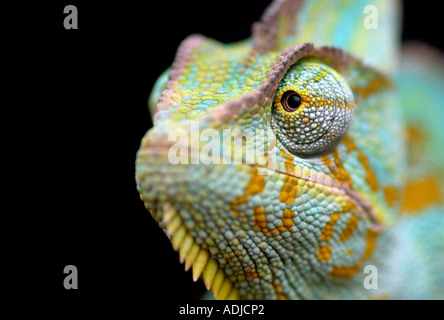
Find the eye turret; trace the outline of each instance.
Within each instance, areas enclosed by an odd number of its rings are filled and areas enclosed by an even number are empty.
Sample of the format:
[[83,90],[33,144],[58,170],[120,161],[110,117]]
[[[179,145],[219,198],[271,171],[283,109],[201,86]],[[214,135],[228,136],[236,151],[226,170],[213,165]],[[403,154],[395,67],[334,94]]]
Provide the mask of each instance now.
[[272,123],[278,138],[287,150],[296,155],[304,157],[314,156],[330,151],[346,133],[350,125],[353,114],[353,93],[341,75],[328,66],[317,61],[306,60],[297,63],[289,69],[279,85],[275,97],[272,110]]

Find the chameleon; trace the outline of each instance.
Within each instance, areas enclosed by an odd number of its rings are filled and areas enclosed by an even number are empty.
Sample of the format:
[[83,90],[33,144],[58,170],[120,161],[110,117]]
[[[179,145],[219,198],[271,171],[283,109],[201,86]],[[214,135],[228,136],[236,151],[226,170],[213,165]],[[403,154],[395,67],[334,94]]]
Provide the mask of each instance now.
[[[444,72],[441,53],[422,45],[402,46],[400,39],[400,4],[396,1],[274,0],[257,23],[253,23],[251,37],[238,42],[225,44],[198,34],[191,35],[179,45],[173,64],[159,77],[149,97],[149,106],[154,125],[143,137],[136,159],[137,189],[146,207],[169,238],[186,270],[192,269],[193,280],[202,279],[209,293],[217,299],[444,299],[444,218],[443,195],[444,149],[442,143],[444,112]],[[377,13],[377,27],[366,27],[364,22],[369,3]]]

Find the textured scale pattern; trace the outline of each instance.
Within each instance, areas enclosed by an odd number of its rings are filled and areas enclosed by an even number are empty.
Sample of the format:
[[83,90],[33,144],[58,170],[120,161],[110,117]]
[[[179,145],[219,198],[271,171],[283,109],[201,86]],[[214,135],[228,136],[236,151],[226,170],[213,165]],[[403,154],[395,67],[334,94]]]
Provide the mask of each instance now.
[[[340,75],[320,62],[306,61],[293,65],[279,84],[273,110],[273,123],[277,136],[289,151],[298,155],[310,155],[322,153],[331,148],[343,137],[347,131],[352,118],[353,102],[353,95],[350,89]],[[288,91],[295,92],[302,97],[302,105],[294,112],[287,112],[283,105],[282,98]]]
[[[194,281],[201,278],[216,299],[319,299],[444,298],[444,240],[441,232],[444,222],[441,161],[437,160],[442,149],[428,145],[443,133],[442,127],[423,130],[424,123],[410,115],[415,106],[408,105],[411,92],[427,83],[431,72],[428,65],[419,69],[397,68],[399,38],[395,1],[372,1],[379,11],[380,29],[377,33],[362,28],[362,11],[368,1],[333,1],[297,1],[284,0],[273,2],[253,28],[252,39],[225,45],[198,35],[192,35],[181,44],[171,67],[159,78],[150,97],[150,108],[154,118],[154,126],[143,138],[136,162],[137,188],[147,208],[169,237],[186,270],[192,268]],[[363,268],[371,264],[378,268],[378,289],[365,289]],[[301,96],[301,104],[295,111],[283,108],[285,94],[289,90]],[[444,107],[438,93],[422,96],[429,109]],[[169,158],[170,150],[184,152],[184,157],[173,165]],[[178,141],[169,139],[169,134],[178,130],[187,134]],[[432,74],[442,81],[444,72],[435,70]],[[408,55],[409,65],[415,63],[417,55]],[[228,128],[233,135],[224,135]]]

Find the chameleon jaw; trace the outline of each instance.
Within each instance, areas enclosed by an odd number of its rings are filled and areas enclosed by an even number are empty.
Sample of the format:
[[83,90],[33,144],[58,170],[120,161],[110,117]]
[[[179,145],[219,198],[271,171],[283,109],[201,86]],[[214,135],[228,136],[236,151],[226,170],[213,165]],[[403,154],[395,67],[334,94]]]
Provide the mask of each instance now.
[[169,166],[168,161],[168,150],[175,143],[167,140],[166,136],[161,133],[158,135],[154,132],[144,137],[140,151],[139,149],[137,160],[138,165],[136,167],[140,170],[136,174],[136,180],[138,181],[140,197],[143,202],[150,213],[171,241],[173,249],[179,253],[179,257],[180,263],[183,263],[186,271],[192,268],[193,280],[196,281],[200,278],[202,278],[207,289],[211,291],[214,297],[218,300],[233,300],[240,299],[239,292],[227,275],[224,269],[216,259],[212,257],[209,251],[198,244],[196,240],[187,228],[179,212],[169,202],[168,197],[161,193],[151,199],[149,193],[142,185],[144,180],[148,176],[144,169],[148,166],[152,168],[159,164]]
[[196,282],[199,278],[203,279],[206,288],[211,291],[216,300],[236,300],[240,299],[239,292],[230,279],[226,275],[224,269],[220,267],[218,262],[210,256],[208,250],[204,249],[198,244],[187,230],[180,216],[174,208],[170,204],[165,203],[162,208],[160,225],[172,243],[173,249],[179,252],[179,261],[185,265],[185,271],[188,271],[192,266],[193,281]]

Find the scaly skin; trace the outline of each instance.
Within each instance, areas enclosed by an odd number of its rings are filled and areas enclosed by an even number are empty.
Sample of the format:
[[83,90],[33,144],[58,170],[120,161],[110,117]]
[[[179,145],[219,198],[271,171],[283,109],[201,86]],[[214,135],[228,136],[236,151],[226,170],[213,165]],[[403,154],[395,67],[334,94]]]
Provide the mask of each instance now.
[[[137,187],[146,206],[171,239],[187,270],[192,266],[194,279],[201,277],[217,299],[382,298],[443,298],[444,240],[439,230],[444,224],[439,166],[426,158],[437,158],[433,148],[423,149],[427,144],[418,132],[429,132],[434,138],[440,130],[424,131],[405,121],[403,88],[396,90],[396,79],[414,79],[403,84],[406,89],[417,88],[418,74],[404,74],[396,68],[398,35],[395,2],[375,1],[381,23],[378,32],[362,28],[363,10],[368,1],[335,1],[334,9],[330,1],[275,1],[254,28],[252,38],[238,43],[225,45],[198,35],[190,36],[181,44],[172,67],[160,77],[150,98],[150,108],[154,115],[154,126],[143,138],[136,162]],[[378,289],[365,289],[363,268],[372,264],[378,268]],[[209,150],[227,160],[226,150],[234,151],[235,163],[209,163]],[[302,98],[297,109],[289,109],[284,95],[292,90]],[[172,148],[186,153],[187,163],[172,164],[168,156]],[[242,148],[242,139],[224,135],[223,129],[236,130],[249,138]],[[180,130],[187,135],[182,139],[169,141],[168,134]],[[212,128],[211,142],[195,133]],[[197,120],[200,128],[192,127]]]

